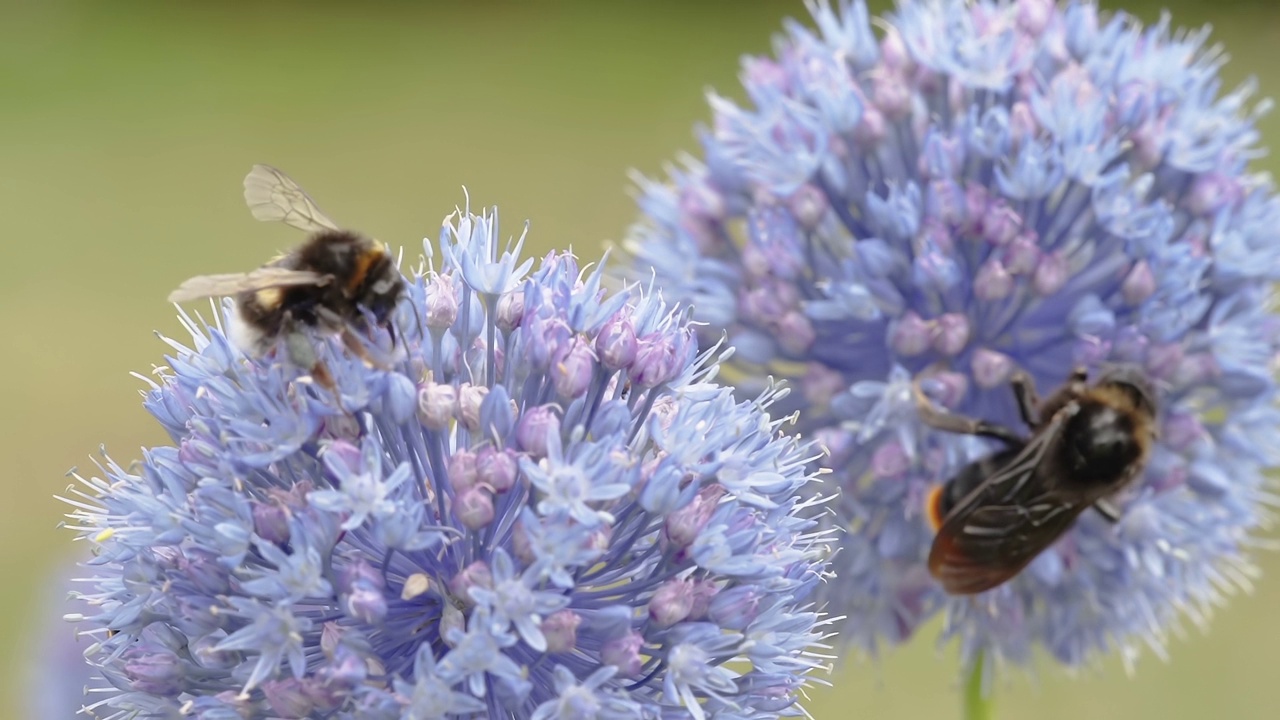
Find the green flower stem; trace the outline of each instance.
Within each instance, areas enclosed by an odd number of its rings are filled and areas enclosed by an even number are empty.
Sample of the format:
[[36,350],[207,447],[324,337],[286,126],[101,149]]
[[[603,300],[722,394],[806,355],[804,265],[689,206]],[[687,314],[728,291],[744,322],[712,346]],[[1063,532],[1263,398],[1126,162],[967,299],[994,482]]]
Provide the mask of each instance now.
[[992,720],[995,716],[994,711],[993,692],[984,692],[984,669],[986,664],[984,654],[979,652],[974,658],[967,674],[964,696],[964,720]]

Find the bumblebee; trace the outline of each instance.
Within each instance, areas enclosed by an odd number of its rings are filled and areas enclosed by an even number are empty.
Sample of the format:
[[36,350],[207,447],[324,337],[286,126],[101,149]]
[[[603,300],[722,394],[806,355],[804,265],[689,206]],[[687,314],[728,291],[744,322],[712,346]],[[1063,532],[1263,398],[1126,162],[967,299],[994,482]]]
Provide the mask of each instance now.
[[283,339],[292,361],[311,370],[313,377],[329,388],[334,385],[304,331],[309,330],[341,334],[347,347],[369,362],[367,351],[351,329],[365,330],[369,319],[390,332],[393,344],[397,341],[391,315],[406,291],[403,276],[382,244],[357,232],[342,229],[320,210],[308,194],[281,170],[265,165],[255,165],[244,179],[244,197],[253,216],[260,221],[279,221],[310,234],[303,243],[255,270],[244,273],[196,276],[182,283],[167,299],[173,303],[208,297],[234,296],[236,309],[228,328],[229,339],[248,354],[261,357]]
[[1001,442],[1004,447],[966,466],[928,496],[927,515],[936,532],[928,560],[929,571],[949,594],[966,595],[993,589],[1015,576],[1071,527],[1080,515],[1091,507],[1111,522],[1119,521],[1119,513],[1107,500],[1140,477],[1157,434],[1157,408],[1154,393],[1146,378],[1133,367],[1119,367],[1106,373],[1090,386],[1086,370],[1075,368],[1067,382],[1041,403],[1031,378],[1020,372],[1011,382],[1021,419],[1032,431],[1028,438],[1006,427],[937,410],[915,385],[916,403],[924,424],[944,431],[988,437]]

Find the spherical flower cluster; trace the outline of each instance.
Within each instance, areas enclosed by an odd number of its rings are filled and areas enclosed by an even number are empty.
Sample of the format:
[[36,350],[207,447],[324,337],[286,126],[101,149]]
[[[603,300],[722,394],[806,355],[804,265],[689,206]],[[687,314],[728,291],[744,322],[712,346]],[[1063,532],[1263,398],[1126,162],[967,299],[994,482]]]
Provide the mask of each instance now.
[[[1069,666],[1118,648],[1127,661],[1142,644],[1163,653],[1167,633],[1186,615],[1199,624],[1225,594],[1250,582],[1252,533],[1266,518],[1265,468],[1277,465],[1280,441],[1274,373],[1280,330],[1269,300],[1280,270],[1280,207],[1269,179],[1246,169],[1259,150],[1251,84],[1220,94],[1221,51],[1205,45],[1207,32],[1172,31],[1167,17],[1150,28],[1123,14],[1103,16],[1091,2],[959,0],[903,1],[874,27],[861,0],[811,3],[816,29],[793,22],[776,41],[774,58],[747,58],[742,73],[748,105],[712,96],[713,126],[703,134],[704,160],[685,158],[665,183],[640,179],[641,219],[626,241],[635,277],[655,276],[667,295],[691,304],[711,343],[725,334],[738,351],[726,375],[749,392],[780,376],[802,389],[786,408],[800,410],[802,432],[821,441],[842,495],[838,514],[849,531],[835,562],[830,611],[848,617],[841,634],[867,650],[902,641],[933,615],[946,613],[945,637],[958,637],[963,655],[1025,662],[1037,644]],[[1115,363],[1137,365],[1157,387],[1160,435],[1141,480],[1114,499],[1118,523],[1090,511],[1013,581],[976,597],[947,597],[925,567],[934,532],[924,515],[928,495],[966,463],[993,451],[998,444],[924,427],[912,397],[914,384],[942,408],[1024,431],[1008,381],[1025,370],[1044,393],[1063,384],[1075,364],[1096,371]]]
[[71,498],[74,525],[97,549],[84,624],[98,641],[89,653],[114,689],[90,707],[105,718],[359,718],[363,720],[463,718],[769,718],[798,714],[797,693],[820,662],[823,623],[810,597],[822,578],[826,550],[801,497],[813,451],[779,432],[785,421],[767,412],[778,391],[742,403],[713,381],[712,353],[698,354],[683,310],[665,304],[652,292],[605,293],[600,270],[581,271],[572,256],[552,253],[535,273],[517,259],[521,243],[500,249],[496,215],[460,212],[447,220],[438,245],[423,243],[433,268],[416,271],[394,319],[399,341],[372,329],[365,363],[334,337],[311,337],[335,387],[332,392],[275,353],[252,360],[233,348],[220,328],[184,315],[191,345],[169,340],[174,352],[146,395],[145,405],[173,438],[127,469],[107,459]]

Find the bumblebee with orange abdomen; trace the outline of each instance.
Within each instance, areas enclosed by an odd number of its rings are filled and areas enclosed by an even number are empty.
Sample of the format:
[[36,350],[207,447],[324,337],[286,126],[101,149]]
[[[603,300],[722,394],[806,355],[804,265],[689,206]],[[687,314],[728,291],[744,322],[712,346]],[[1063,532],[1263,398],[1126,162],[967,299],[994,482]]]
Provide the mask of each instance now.
[[352,328],[363,329],[368,317],[396,337],[391,315],[405,293],[405,282],[392,257],[380,243],[361,234],[340,228],[320,210],[306,192],[284,173],[267,165],[255,165],[244,180],[245,200],[256,220],[279,221],[310,234],[305,242],[257,269],[246,273],[194,276],[168,296],[171,303],[216,296],[234,296],[236,312],[228,332],[230,339],[249,355],[261,356],[283,338],[292,361],[309,369],[323,385],[333,384],[310,344],[299,335],[304,328],[342,334],[345,344],[367,360],[363,345],[350,335]]
[[917,405],[924,423],[940,430],[989,437],[1003,442],[1005,447],[973,462],[935,490],[928,499],[928,515],[937,532],[928,559],[929,570],[948,593],[963,595],[983,592],[1007,582],[1072,527],[1078,517],[1091,507],[1113,522],[1120,518],[1108,500],[1140,477],[1157,431],[1155,394],[1144,376],[1134,368],[1118,367],[1089,386],[1085,370],[1076,369],[1066,384],[1041,403],[1029,377],[1020,373],[1012,382],[1020,414],[1032,432],[1028,438],[1009,428],[940,411],[916,388]]

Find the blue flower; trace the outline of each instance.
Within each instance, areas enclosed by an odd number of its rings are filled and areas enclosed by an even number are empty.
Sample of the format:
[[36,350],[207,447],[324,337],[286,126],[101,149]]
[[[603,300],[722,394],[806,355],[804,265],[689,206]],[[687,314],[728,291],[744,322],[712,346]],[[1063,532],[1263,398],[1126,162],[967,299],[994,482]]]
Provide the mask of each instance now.
[[552,253],[534,273],[511,252],[498,255],[496,214],[449,217],[439,247],[425,246],[430,263],[407,279],[408,297],[395,316],[400,348],[380,329],[368,338],[393,365],[376,368],[347,353],[338,338],[311,336],[335,383],[333,392],[312,382],[281,353],[250,359],[230,346],[221,326],[183,315],[190,342],[167,341],[174,350],[144,401],[172,439],[127,469],[106,458],[70,498],[78,532],[96,548],[83,628],[98,640],[88,653],[112,686],[93,695],[101,717],[292,718],[381,719],[712,716],[766,718],[802,713],[796,702],[810,672],[821,667],[825,623],[811,597],[825,574],[825,534],[805,513],[813,450],[784,434],[770,407],[782,394],[771,389],[744,403],[711,381],[718,367],[710,354],[697,355],[686,312],[637,287],[613,295],[601,289],[602,271],[581,272],[573,256]]
[[[747,58],[742,72],[748,106],[712,96],[713,123],[702,132],[703,160],[686,158],[665,183],[640,178],[641,218],[628,237],[629,277],[652,281],[693,309],[704,346],[726,340],[738,350],[725,373],[749,396],[784,378],[801,391],[774,405],[780,414],[798,410],[800,430],[828,450],[821,462],[842,490],[836,513],[846,532],[824,595],[846,641],[869,650],[904,641],[933,616],[945,614],[945,636],[960,638],[963,655],[1026,662],[1037,644],[1071,667],[1116,647],[1128,658],[1143,645],[1162,651],[1182,612],[1197,618],[1256,573],[1248,557],[1268,499],[1264,471],[1277,464],[1280,430],[1274,381],[1280,325],[1271,305],[1271,286],[1280,276],[1280,204],[1269,179],[1246,168],[1260,154],[1250,85],[1219,94],[1221,54],[1205,45],[1206,33],[1174,30],[1166,17],[1152,28],[1081,1],[901,0],[874,33],[863,1],[811,2],[816,28],[789,22],[772,58]],[[925,428],[912,401],[912,384],[952,411],[1019,428],[1008,380],[1021,369],[1045,392],[1060,385],[1077,363],[1095,371],[1109,363],[1137,363],[1157,385],[1162,436],[1139,483],[1115,500],[1123,517],[1114,526],[1091,512],[1014,580],[973,600],[946,596],[924,566],[934,534],[924,515],[928,495],[966,463],[995,450],[992,442]],[[708,532],[699,549],[720,542]]]

